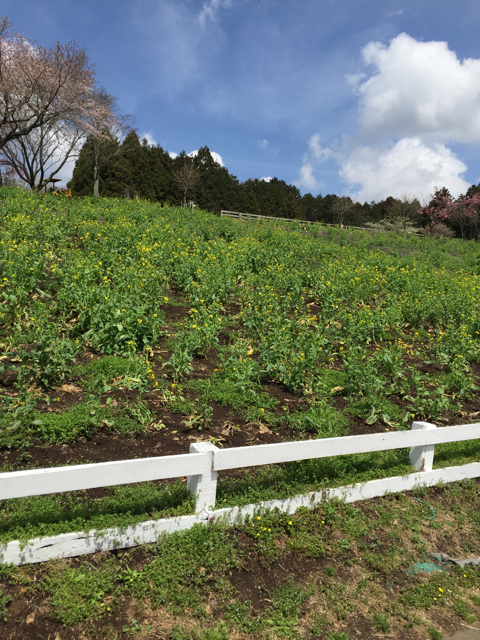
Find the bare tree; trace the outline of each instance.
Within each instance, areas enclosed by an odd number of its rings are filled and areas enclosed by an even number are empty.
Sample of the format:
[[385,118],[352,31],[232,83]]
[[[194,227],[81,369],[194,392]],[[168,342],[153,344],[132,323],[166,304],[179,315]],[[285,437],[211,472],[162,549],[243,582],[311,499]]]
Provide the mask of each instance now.
[[184,154],[181,154],[177,166],[173,171],[172,175],[175,182],[181,191],[183,199],[183,207],[186,208],[187,204],[187,196],[189,192],[194,187],[198,180],[198,174],[193,162],[193,160]]
[[420,208],[420,204],[417,199],[411,198],[406,194],[402,194],[399,199],[394,199],[388,210],[387,214],[384,221],[390,224],[391,230],[401,231],[405,234],[413,230],[415,222],[418,217],[418,212]]
[[22,181],[29,185],[32,190],[40,190],[46,186],[51,179],[61,171],[67,161],[78,155],[80,147],[80,142],[84,136],[83,131],[62,121],[55,121],[33,129],[30,133],[6,143],[1,150],[3,156],[2,163],[12,169]]
[[84,158],[87,163],[92,165],[94,177],[94,186],[93,195],[99,197],[99,189],[100,173],[103,167],[109,164],[120,153],[125,154],[134,150],[124,146],[120,147],[130,132],[133,131],[134,120],[134,116],[130,115],[119,115],[117,107],[117,99],[107,92],[103,87],[95,92],[95,99],[113,114],[111,121],[102,128],[102,136],[89,136],[89,144],[84,147]]
[[333,218],[342,229],[348,220],[349,215],[352,211],[354,207],[354,203],[350,196],[344,196],[340,197],[337,197],[333,203],[331,208],[333,216]]
[[61,121],[83,130],[85,134],[99,136],[103,126],[110,121],[112,114],[106,106],[95,100],[95,71],[90,63],[85,49],[79,48],[76,43],[58,44],[49,49],[42,47],[20,35],[8,32],[9,22],[4,18],[0,20],[0,149],[8,142],[19,138],[42,126]]

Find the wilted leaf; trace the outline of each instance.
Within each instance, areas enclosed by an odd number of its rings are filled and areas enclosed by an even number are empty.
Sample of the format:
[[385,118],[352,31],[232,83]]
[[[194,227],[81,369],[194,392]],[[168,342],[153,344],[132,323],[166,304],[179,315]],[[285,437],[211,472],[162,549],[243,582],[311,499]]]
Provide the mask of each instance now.
[[340,386],[335,386],[337,387],[332,388],[330,392],[331,394],[335,394],[340,392],[344,390],[344,387]]
[[81,393],[82,389],[79,387],[75,385],[71,384],[65,384],[60,387],[62,391],[70,393]]

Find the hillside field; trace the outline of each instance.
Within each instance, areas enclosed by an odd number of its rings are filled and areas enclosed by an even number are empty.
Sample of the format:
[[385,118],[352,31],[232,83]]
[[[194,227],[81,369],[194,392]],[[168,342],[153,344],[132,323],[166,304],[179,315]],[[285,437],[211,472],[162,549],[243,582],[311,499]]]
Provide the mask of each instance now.
[[[226,447],[409,429],[413,420],[425,420],[441,426],[476,422],[480,412],[480,247],[473,242],[310,227],[306,232],[297,224],[274,226],[223,219],[206,212],[163,207],[148,202],[38,195],[0,187],[0,471],[186,453],[191,442],[205,440]],[[115,556],[95,560],[91,589],[80,597],[72,585],[87,565],[85,559],[53,564],[42,579],[42,593],[50,593],[51,618],[78,630],[78,637],[162,637],[177,640],[269,637],[368,638],[373,624],[377,633],[410,625],[403,638],[435,638],[435,628],[449,629],[480,614],[480,576],[477,567],[446,574],[455,592],[432,623],[423,614],[434,605],[433,592],[444,587],[437,572],[422,583],[411,577],[413,601],[396,585],[410,565],[432,551],[428,542],[440,521],[457,554],[478,555],[480,536],[476,482],[464,488],[438,488],[421,495],[443,515],[426,524],[425,510],[414,496],[390,497],[356,508],[338,504],[290,519],[273,515],[259,535],[250,524],[231,534],[221,528],[170,538],[168,552],[128,551],[116,567]],[[171,515],[192,513],[194,505],[184,479],[6,501],[0,511],[0,543],[65,532],[122,526]],[[217,507],[239,505],[410,472],[407,449],[219,473]],[[241,614],[220,597],[219,579],[258,565],[268,572],[279,561],[289,568],[263,605],[239,579],[233,586],[248,604]],[[192,593],[161,585],[184,543],[195,557],[198,538],[212,546],[212,555],[199,559]],[[479,441],[436,446],[434,468],[479,460]],[[189,625],[172,624],[159,635],[148,636],[145,607],[189,615]],[[310,598],[346,604],[334,616],[298,622]],[[39,569],[1,569],[5,593],[19,594]],[[361,613],[352,613],[341,586],[354,580],[370,593]],[[306,565],[318,561],[328,591],[317,591],[302,573],[303,587],[296,582],[304,557]],[[106,611],[117,610],[124,594],[141,609],[107,630]],[[374,599],[393,583],[389,608]],[[0,617],[12,607],[0,584]],[[383,563],[396,541],[408,550]],[[342,555],[340,576],[328,558]],[[465,505],[461,516],[453,510],[451,501]],[[467,538],[455,535],[461,519]],[[153,596],[144,593],[147,573]],[[462,579],[471,598],[466,605]],[[160,561],[170,556],[168,572]],[[174,574],[171,586],[184,579]]]

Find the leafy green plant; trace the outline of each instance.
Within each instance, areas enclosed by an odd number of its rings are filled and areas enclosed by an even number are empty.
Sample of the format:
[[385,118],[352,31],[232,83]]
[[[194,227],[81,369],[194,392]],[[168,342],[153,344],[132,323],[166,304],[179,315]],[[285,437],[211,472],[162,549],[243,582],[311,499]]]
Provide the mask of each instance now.
[[12,602],[13,598],[8,594],[4,594],[0,588],[0,618],[6,623],[8,619],[8,605]]
[[35,343],[29,350],[21,349],[19,353],[22,363],[19,379],[19,384],[26,379],[41,384],[45,387],[57,386],[62,383],[70,372],[71,366],[79,350],[78,345],[72,340],[61,334],[55,325],[49,324],[37,328]]
[[81,621],[93,619],[114,610],[119,593],[117,585],[118,571],[119,570],[111,563],[101,570],[89,571],[83,567],[78,569],[71,567],[65,567],[54,572],[44,583],[44,588],[51,594],[52,616],[65,624],[71,625]]
[[148,375],[149,369],[145,358],[131,354],[125,357],[113,356],[107,356],[91,361],[85,365],[79,365],[74,368],[72,372],[73,376],[80,379],[81,384],[87,391],[94,392],[101,392],[108,391],[114,388],[139,389],[145,390],[148,386]]
[[391,625],[386,614],[377,612],[373,614],[372,621],[373,625],[377,631],[381,631],[386,633],[391,630]]

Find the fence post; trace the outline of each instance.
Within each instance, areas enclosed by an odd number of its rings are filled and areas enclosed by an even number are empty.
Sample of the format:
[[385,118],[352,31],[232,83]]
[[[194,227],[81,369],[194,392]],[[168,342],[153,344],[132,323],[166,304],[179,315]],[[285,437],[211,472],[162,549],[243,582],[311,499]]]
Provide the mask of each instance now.
[[[414,466],[417,471],[432,471],[435,445],[426,445],[424,446],[412,447],[409,455],[410,463]],[[412,422],[412,430],[422,429],[423,430],[427,430],[436,429],[436,425],[425,422]]]
[[187,481],[187,490],[196,496],[196,513],[214,508],[216,498],[217,476],[217,471],[213,471],[213,459],[214,451],[219,449],[209,442],[190,443],[189,453],[205,453],[205,468],[202,474],[196,475],[188,476]]

